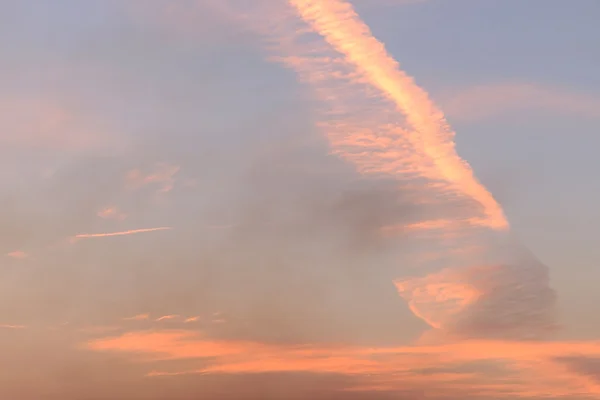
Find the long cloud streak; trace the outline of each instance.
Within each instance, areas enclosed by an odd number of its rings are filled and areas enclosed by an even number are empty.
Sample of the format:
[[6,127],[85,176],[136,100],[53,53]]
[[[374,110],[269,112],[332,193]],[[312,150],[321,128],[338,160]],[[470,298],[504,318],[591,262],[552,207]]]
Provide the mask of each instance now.
[[[277,345],[247,341],[230,341],[208,338],[198,332],[182,330],[152,330],[127,332],[121,335],[89,340],[83,347],[93,351],[128,353],[147,363],[150,377],[196,374],[251,374],[287,372],[338,374],[360,378],[344,390],[396,392],[411,387],[417,389],[429,384],[427,392],[434,398],[480,398],[476,395],[495,399],[507,395],[525,398],[551,395],[557,398],[587,398],[600,394],[600,383],[568,364],[582,364],[589,357],[598,357],[600,353],[600,342],[546,342],[460,341],[443,345],[419,346],[380,347],[309,345]],[[165,360],[189,360],[188,366],[195,361],[197,369],[156,370],[152,367]]]
[[75,238],[93,238],[104,237],[121,236],[142,233],[158,231],[167,230],[171,230],[173,227],[157,227],[155,228],[149,228],[132,230],[115,232],[106,233],[86,234],[81,234],[75,235]]
[[[274,59],[297,71],[302,81],[310,85],[328,109],[323,119],[316,124],[324,130],[335,153],[354,164],[359,172],[391,178],[400,182],[398,195],[407,195],[409,201],[424,208],[415,221],[389,221],[390,225],[380,227],[383,235],[410,234],[410,240],[424,240],[444,249],[427,269],[429,274],[422,278],[411,276],[396,280],[397,288],[414,313],[430,325],[454,336],[533,338],[554,330],[554,293],[548,286],[548,269],[529,255],[524,255],[514,244],[508,247],[486,244],[488,235],[480,228],[504,231],[509,227],[500,206],[474,176],[470,166],[456,154],[451,131],[442,114],[428,98],[427,94],[408,77],[355,13],[351,5],[343,1],[290,0],[289,4],[308,26],[297,25],[291,17],[266,35],[274,40],[276,53],[285,55]],[[328,45],[320,45],[304,34],[318,33]],[[483,242],[486,254],[467,250],[479,248]],[[398,120],[398,111],[405,115],[405,120]]]
[[322,35],[329,44],[346,56],[347,60],[354,64],[372,84],[386,94],[406,116],[409,123],[417,132],[410,138],[411,144],[428,156],[436,166],[442,178],[455,185],[457,189],[480,203],[484,209],[485,218],[476,222],[497,229],[505,229],[509,226],[501,208],[488,191],[476,180],[469,165],[456,154],[453,141],[454,133],[450,130],[441,113],[428,98],[427,94],[414,83],[412,79],[398,68],[398,64],[386,51],[384,46],[372,36],[368,27],[358,17],[351,5],[343,1],[335,0],[330,1],[316,0],[290,0],[289,3],[295,7],[304,20],[310,23],[318,33]]

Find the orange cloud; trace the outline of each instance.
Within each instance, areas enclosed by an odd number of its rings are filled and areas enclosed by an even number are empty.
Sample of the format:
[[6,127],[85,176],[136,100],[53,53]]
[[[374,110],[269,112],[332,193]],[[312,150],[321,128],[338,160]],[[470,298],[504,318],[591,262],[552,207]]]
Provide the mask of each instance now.
[[160,317],[155,320],[157,322],[163,321],[170,320],[174,319],[179,318],[179,315],[165,315]]
[[151,228],[139,229],[124,231],[106,233],[84,234],[78,234],[73,237],[77,239],[84,238],[91,238],[106,237],[121,236],[142,233],[159,231],[166,230],[170,230],[174,228],[170,227],[157,227],[155,228]]
[[115,207],[107,207],[103,209],[99,211],[98,210],[97,216],[104,219],[110,219],[123,220],[126,218],[126,214],[122,212],[121,212]]
[[23,325],[3,324],[0,324],[0,328],[9,329],[24,329],[27,327]]
[[179,166],[173,165],[166,163],[157,163],[155,167],[154,171],[149,173],[144,173],[138,169],[134,169],[128,172],[125,178],[126,185],[131,189],[138,189],[148,185],[154,185],[158,186],[158,193],[167,193],[173,189],[175,182],[174,176],[179,172],[180,168]]
[[399,292],[408,302],[411,311],[434,328],[441,329],[447,324],[453,321],[455,317],[480,298],[483,293],[466,280],[464,280],[456,270],[445,270],[438,273],[432,274],[425,277],[396,282],[396,286]]
[[[339,0],[289,0],[294,15],[270,8],[266,15],[256,12],[256,26],[258,31],[269,36],[269,49],[278,56],[270,58],[295,70],[302,81],[309,84],[326,109],[321,112],[318,126],[326,134],[333,152],[353,164],[360,173],[398,181],[398,191],[406,200],[425,211],[413,221],[383,221],[380,232],[391,239],[399,233],[415,244],[415,254],[425,248],[425,256],[414,256],[418,260],[430,259],[427,266],[439,272],[442,260],[446,269],[458,268],[458,273],[445,275],[443,284],[427,282],[433,275],[413,279],[424,285],[415,290],[403,292],[415,297],[411,309],[433,325],[452,329],[459,334],[490,337],[494,324],[485,314],[485,309],[502,314],[504,321],[496,336],[517,337],[547,332],[555,296],[549,288],[544,267],[525,259],[508,259],[503,253],[493,260],[498,264],[485,270],[484,276],[496,276],[485,284],[471,277],[464,266],[488,263],[492,256],[481,254],[480,248],[485,247],[488,253],[500,253],[495,247],[497,235],[491,241],[489,229],[504,231],[509,227],[500,206],[489,192],[475,178],[469,165],[457,155],[453,141],[454,133],[447,124],[442,113],[387,52],[384,45],[376,40],[349,3]],[[512,315],[501,307],[522,300],[521,308]],[[440,246],[435,256],[424,244]],[[477,252],[463,251],[477,247]],[[323,40],[314,39],[317,32]],[[275,24],[267,23],[273,20],[282,21]],[[523,286],[519,279],[528,281]]]
[[370,7],[387,6],[410,5],[408,4],[423,3],[430,0],[354,0],[353,3],[361,6]]
[[9,257],[16,259],[24,259],[30,256],[26,253],[22,251],[18,250],[14,251],[5,254]]
[[[114,351],[139,352],[153,354],[157,355],[158,359],[173,359],[207,357],[215,357],[233,354],[241,354],[245,352],[249,349],[258,349],[263,346],[252,343],[230,343],[211,340],[193,341],[197,337],[197,333],[186,331],[147,331],[145,332],[132,332],[124,334],[122,336],[90,341],[87,345],[90,349],[98,351]],[[187,342],[195,344],[188,347]]]
[[346,60],[356,67],[361,76],[393,102],[406,117],[414,132],[403,134],[418,152],[425,155],[433,164],[441,179],[453,185],[454,189],[477,201],[484,209],[485,217],[478,222],[482,225],[497,229],[504,229],[508,227],[508,223],[500,206],[486,189],[476,180],[469,165],[456,154],[453,138],[455,134],[449,128],[442,114],[429,99],[426,92],[417,86],[412,79],[399,69],[399,65],[387,52],[383,44],[373,37],[368,26],[361,21],[350,4],[341,0],[289,0],[290,4],[295,7],[301,17],[315,29],[332,47],[345,56]]
[[[331,373],[361,377],[361,384],[347,388],[352,390],[391,391],[426,385],[433,391],[440,391],[440,395],[447,389],[459,389],[466,394],[483,393],[490,397],[509,393],[516,396],[536,396],[552,394],[558,396],[600,394],[597,385],[588,376],[565,364],[561,358],[567,355],[593,357],[600,357],[600,342],[514,342],[492,341],[461,341],[442,344],[398,347],[381,347],[297,345],[277,345],[252,342],[213,340],[195,332],[171,330],[132,332],[117,336],[92,340],[85,345],[92,351],[114,351],[135,354],[150,364],[148,375],[156,377],[189,374],[240,374],[278,372]],[[195,369],[156,370],[152,367],[153,363],[162,360],[197,359],[202,367]]]
[[449,268],[417,278],[411,278],[395,282],[400,295],[408,301],[410,309],[432,327],[443,330],[445,334],[485,337],[528,337],[532,335],[541,335],[551,332],[555,329],[553,307],[555,293],[548,287],[546,268],[533,261],[518,266],[502,265],[489,265]]
[[149,314],[139,314],[132,317],[128,317],[123,319],[126,320],[138,320],[136,321],[144,320],[148,320],[149,318]]

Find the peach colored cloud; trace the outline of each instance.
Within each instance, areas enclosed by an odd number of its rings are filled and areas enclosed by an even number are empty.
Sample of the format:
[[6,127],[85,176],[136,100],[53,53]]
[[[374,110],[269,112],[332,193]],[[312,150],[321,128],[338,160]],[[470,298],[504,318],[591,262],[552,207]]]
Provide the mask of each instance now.
[[475,335],[481,337],[527,337],[543,336],[555,331],[558,327],[554,321],[553,304],[555,300],[555,293],[549,288],[547,269],[534,260],[528,261],[523,260],[520,265],[486,265],[448,268],[425,276],[396,281],[398,291],[408,302],[411,310],[431,326],[456,335]]
[[149,172],[144,172],[138,169],[134,169],[129,171],[126,176],[125,179],[126,186],[131,189],[139,189],[143,187],[151,185],[156,186],[159,193],[165,193],[170,191],[173,189],[175,182],[175,175],[179,172],[180,168],[179,166],[166,163],[157,163],[154,167],[153,171]]
[[[148,363],[148,376],[165,376],[187,374],[246,374],[276,372],[330,373],[362,377],[363,384],[347,389],[392,391],[426,384],[441,395],[446,388],[460,389],[465,395],[482,394],[492,397],[507,394],[524,397],[551,395],[568,398],[585,398],[591,394],[600,395],[600,388],[592,379],[561,361],[563,357],[600,357],[600,342],[514,342],[492,341],[461,341],[442,344],[398,347],[369,347],[334,345],[277,345],[243,341],[227,341],[208,338],[197,332],[176,330],[128,332],[122,335],[91,340],[84,345],[88,350],[130,354],[135,359]],[[154,369],[154,363],[161,360],[185,360],[198,359],[199,369],[176,369],[165,371]]]
[[501,83],[476,86],[452,93],[440,96],[440,101],[447,114],[454,120],[475,121],[503,115],[512,112],[540,110],[557,114],[594,118],[600,118],[600,97],[577,92],[566,88],[554,87],[531,83]]
[[[249,22],[260,34],[265,35],[271,59],[296,71],[301,81],[313,89],[319,106],[317,126],[325,133],[333,153],[354,165],[359,172],[374,178],[398,180],[398,195],[423,208],[423,215],[415,214],[414,220],[388,221],[381,228],[382,235],[391,239],[399,235],[417,244],[415,248],[440,248],[434,258],[427,254],[431,262],[423,266],[423,276],[412,276],[422,285],[410,291],[418,300],[412,302],[413,311],[435,326],[460,330],[463,335],[467,332],[476,337],[491,335],[493,324],[486,315],[486,310],[499,313],[504,320],[496,335],[517,335],[520,326],[525,336],[547,333],[548,320],[552,314],[554,299],[544,274],[545,268],[534,262],[497,257],[500,261],[486,270],[485,275],[496,277],[485,284],[474,284],[462,276],[464,266],[478,265],[490,258],[479,255],[481,246],[492,254],[494,243],[481,234],[484,229],[504,231],[508,226],[500,206],[477,180],[468,164],[456,154],[453,139],[454,133],[447,124],[442,113],[429,98],[400,67],[357,14],[350,3],[345,1],[289,0],[290,7],[258,7],[252,14],[243,9],[244,18],[235,20]],[[439,273],[441,260],[445,261],[445,267],[458,268],[461,272],[446,275],[443,283],[426,281],[436,277],[427,267],[432,265]],[[522,300],[518,309],[501,310],[506,306]],[[513,289],[521,286],[520,280],[526,282],[522,291]],[[465,249],[478,248],[477,253]]]
[[298,12],[300,16],[351,64],[357,68],[357,72],[384,96],[394,103],[399,111],[405,115],[408,124],[415,131],[411,134],[405,134],[410,144],[432,162],[440,179],[448,182],[457,190],[478,202],[482,206],[485,216],[481,221],[481,225],[504,229],[509,226],[500,206],[489,192],[477,181],[469,165],[457,155],[453,141],[454,133],[445,121],[443,113],[429,100],[427,93],[415,84],[413,79],[400,70],[398,62],[386,51],[385,46],[372,35],[368,26],[362,22],[350,4],[340,0],[290,0],[289,2]]
[[360,7],[380,7],[385,6],[383,7],[393,6],[408,5],[426,2],[430,0],[355,0],[351,2]]
[[399,292],[408,302],[409,307],[413,313],[425,321],[431,326],[437,329],[443,329],[446,324],[450,323],[464,310],[479,299],[483,293],[480,288],[475,287],[466,277],[461,276],[460,272],[453,269],[431,274],[423,278],[416,278],[405,281],[399,281],[395,283]]
[[110,207],[106,207],[97,212],[97,216],[104,219],[109,219],[124,220],[127,216],[126,214],[120,211],[117,207],[112,206]]
[[14,251],[5,254],[9,257],[16,259],[24,259],[29,257],[29,256],[26,252],[18,250]]
[[5,324],[0,324],[0,328],[9,329],[24,329],[27,327],[23,325]]
[[150,318],[149,314],[140,314],[130,317],[122,318],[125,320],[137,320],[135,321],[147,320]]
[[78,234],[74,236],[75,239],[92,238],[108,237],[119,236],[123,236],[151,232],[167,230],[174,229],[171,227],[157,227],[155,228],[150,228],[138,229],[123,231],[103,233],[83,234]]
[[167,315],[159,317],[160,318],[155,319],[156,322],[164,321],[176,319],[180,317],[179,315],[174,315],[174,314],[172,315]]

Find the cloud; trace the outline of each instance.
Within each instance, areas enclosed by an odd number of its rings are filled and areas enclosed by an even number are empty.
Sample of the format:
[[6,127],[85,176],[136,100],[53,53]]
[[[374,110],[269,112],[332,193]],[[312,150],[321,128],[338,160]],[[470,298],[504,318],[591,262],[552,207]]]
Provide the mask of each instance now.
[[351,2],[358,7],[388,7],[393,6],[408,5],[422,3],[429,1],[430,0],[355,0]]
[[14,251],[5,254],[9,257],[16,259],[24,259],[29,257],[29,256],[26,252],[18,250]]
[[136,321],[147,320],[149,319],[149,314],[139,314],[132,317],[127,317],[122,319],[127,320],[132,320]]
[[454,134],[445,121],[442,112],[430,101],[426,92],[415,84],[413,79],[400,70],[398,62],[386,51],[385,46],[372,35],[368,26],[362,22],[350,4],[344,1],[291,0],[290,4],[295,7],[301,17],[337,51],[344,55],[346,61],[356,67],[357,72],[386,98],[393,102],[399,111],[405,115],[409,132],[397,134],[406,137],[414,153],[421,154],[426,159],[415,166],[419,169],[427,169],[428,162],[434,165],[428,174],[435,173],[439,180],[448,182],[450,193],[454,190],[474,200],[481,205],[484,215],[479,224],[497,229],[506,229],[508,225],[502,210],[491,194],[476,179],[468,163],[459,157],[455,150],[453,140]]
[[[91,340],[85,345],[88,349],[98,352],[119,352],[131,355],[133,361],[145,360],[149,377],[155,378],[198,374],[202,375],[284,373],[332,374],[357,377],[340,388],[345,391],[394,392],[423,389],[428,384],[428,394],[434,398],[463,398],[478,395],[493,399],[505,396],[532,397],[552,394],[560,398],[585,398],[586,393],[600,393],[600,387],[585,385],[587,392],[581,391],[580,382],[588,376],[590,368],[557,376],[555,360],[574,352],[585,353],[589,357],[600,354],[600,345],[596,342],[528,342],[470,341],[431,346],[377,347],[310,345],[274,345],[251,342],[217,340],[205,337],[201,332],[170,330],[129,332],[122,335]],[[166,360],[187,360],[196,360],[197,369],[156,370],[156,364]],[[565,358],[560,361],[586,364],[586,360]]]
[[[416,314],[434,327],[462,336],[479,337],[540,337],[552,331],[556,295],[548,286],[547,267],[539,264],[532,255],[522,256],[518,244],[504,246],[501,242],[506,239],[486,241],[485,247],[490,255],[502,253],[497,259],[487,256],[480,259],[467,254],[455,258],[450,249],[470,248],[484,237],[483,229],[505,231],[508,226],[501,207],[487,190],[478,182],[468,164],[456,154],[453,141],[454,133],[445,121],[442,113],[429,98],[427,93],[400,69],[398,64],[364,24],[347,1],[291,0],[289,4],[306,26],[289,22],[289,28],[275,28],[272,36],[280,40],[281,46],[274,49],[284,56],[274,59],[295,70],[302,81],[314,88],[317,97],[327,108],[318,124],[329,140],[331,148],[345,160],[355,165],[358,171],[368,176],[385,177],[402,182],[398,195],[405,196],[412,191],[411,203],[416,206],[415,221],[390,221],[378,229],[393,238],[414,241],[421,239],[429,246],[443,248],[447,256],[423,272],[404,280],[412,289],[402,291]],[[495,312],[513,304],[523,305],[519,311],[510,306],[509,313],[501,314],[502,322],[495,324],[488,321]],[[472,267],[479,272],[481,279],[470,276]],[[321,42],[306,32],[321,35]]]
[[600,393],[600,357],[588,355],[583,355],[583,352],[580,356],[569,355],[559,356],[554,359],[559,365],[566,367],[567,368],[561,369],[565,373],[574,377],[580,388],[591,393]]
[[0,324],[0,328],[9,329],[24,329],[27,327],[23,325],[5,324]]
[[98,217],[105,219],[109,219],[124,220],[127,216],[126,214],[122,212],[116,207],[106,207],[97,212]]
[[174,176],[179,172],[180,167],[175,165],[171,165],[167,163],[157,163],[154,167],[154,171],[146,174],[138,169],[130,170],[125,177],[126,186],[131,189],[139,189],[149,185],[153,185],[158,186],[158,193],[165,193],[171,191],[174,186],[175,180]]
[[172,314],[170,315],[168,315],[162,316],[156,319],[157,322],[171,320],[179,318],[181,316]]
[[104,233],[82,234],[78,234],[74,236],[75,239],[88,238],[110,237],[117,236],[121,236],[158,231],[169,230],[174,229],[171,227],[157,227],[153,228],[136,229],[124,231],[112,232]]
[[600,118],[600,98],[588,94],[580,93],[566,88],[554,87],[531,83],[503,83],[476,86],[458,91],[452,94],[446,94],[440,97],[440,101],[444,110],[455,121],[477,121],[502,116],[512,112],[531,112],[536,110],[577,117],[590,118]]
[[454,336],[493,338],[533,339],[546,336],[557,328],[555,321],[555,308],[556,294],[548,286],[548,270],[534,259],[528,260],[522,259],[517,264],[491,265],[448,269],[419,278],[395,282],[402,296],[407,299],[412,310],[433,327]]
[[[274,34],[281,41],[269,48],[279,61],[291,66],[314,91],[317,126],[326,136],[314,137],[306,117],[294,119],[280,109],[270,110],[254,124],[214,126],[198,117],[199,103],[184,94],[195,91],[188,84],[210,74],[195,71],[183,90],[159,105],[152,103],[152,119],[126,153],[108,157],[84,156],[59,165],[52,177],[14,191],[12,201],[0,214],[3,254],[18,248],[37,249],[31,267],[0,269],[0,314],[4,320],[42,327],[22,336],[7,329],[1,332],[0,397],[34,400],[47,394],[62,399],[108,398],[173,399],[349,399],[496,398],[579,394],[578,371],[556,377],[557,357],[575,353],[598,354],[597,342],[527,342],[521,341],[548,329],[554,297],[547,283],[547,269],[528,258],[514,257],[514,244],[502,248],[480,219],[490,213],[468,195],[485,189],[451,190],[429,153],[420,151],[419,129],[408,127],[395,102],[380,88],[399,73],[380,66],[395,65],[389,58],[365,79],[365,44],[380,44],[359,38],[358,55],[352,52],[353,41],[336,40],[332,47],[291,12],[279,19],[269,7],[263,29],[282,24]],[[157,62],[144,61],[133,71],[162,96],[163,61],[188,64],[177,57],[162,57],[156,43],[203,60],[211,58],[145,30],[115,29],[118,38],[134,30]],[[156,228],[115,231],[114,222],[97,216],[107,204],[114,208],[103,216],[118,215],[117,208],[127,210],[131,226],[159,226],[166,221],[175,228],[167,234],[138,235],[134,240],[83,240],[76,246],[56,246],[77,231],[87,238],[143,233]],[[167,24],[183,35],[202,25],[204,2],[178,2],[172,5],[152,0],[135,4],[176,10]],[[411,117],[418,120],[434,107],[403,75],[401,83],[420,99]],[[433,340],[407,345],[428,327],[413,315],[397,293],[399,288],[416,315],[434,327]],[[231,74],[226,83],[210,93],[206,108],[222,90],[233,87],[232,100],[246,91]],[[119,88],[120,100],[132,107],[147,97],[146,84],[136,97]],[[356,16],[343,21],[325,17],[325,26],[364,28]],[[442,144],[449,144],[443,123],[417,121],[416,125],[442,135]],[[254,83],[258,75],[240,62],[238,72]],[[263,130],[281,133],[266,144],[256,139]],[[240,108],[254,112],[255,95]],[[155,193],[171,192],[160,202],[151,201]],[[313,40],[292,42],[301,31]],[[160,74],[147,76],[147,69],[158,66]],[[167,326],[202,330],[162,330]],[[154,327],[145,331],[129,331],[131,327]],[[127,121],[136,114],[127,106]],[[226,119],[234,107],[227,103]],[[196,33],[184,43],[196,42]]]

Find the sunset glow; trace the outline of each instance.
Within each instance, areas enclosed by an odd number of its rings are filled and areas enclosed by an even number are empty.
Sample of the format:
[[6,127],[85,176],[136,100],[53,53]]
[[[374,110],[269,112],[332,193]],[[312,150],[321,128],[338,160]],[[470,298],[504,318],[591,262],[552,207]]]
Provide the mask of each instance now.
[[547,0],[488,2],[473,0],[350,0],[52,1],[10,0],[0,3],[1,93],[0,106],[0,400],[307,400],[590,400],[600,398],[600,301],[597,239],[600,235],[598,132],[600,110],[598,2]]

